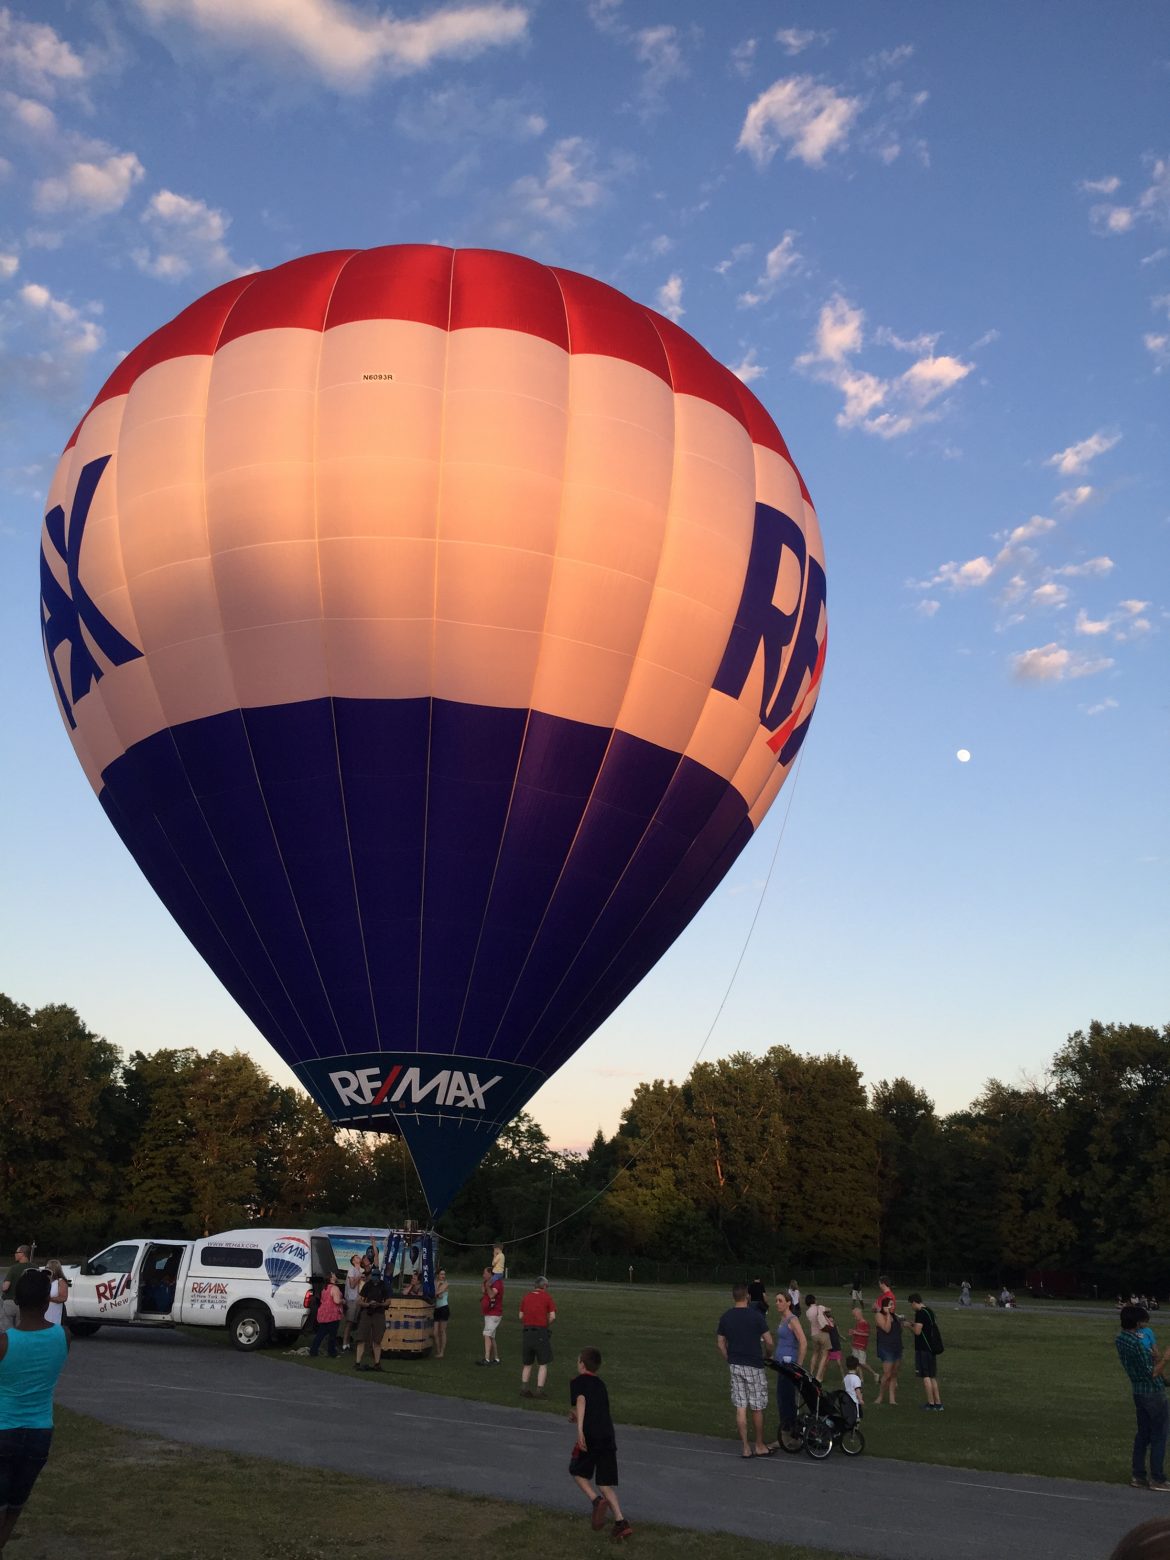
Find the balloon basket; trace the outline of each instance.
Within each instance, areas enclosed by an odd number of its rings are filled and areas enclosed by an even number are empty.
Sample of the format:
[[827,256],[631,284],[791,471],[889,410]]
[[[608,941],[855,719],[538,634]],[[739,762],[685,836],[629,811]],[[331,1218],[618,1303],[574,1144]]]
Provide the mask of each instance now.
[[397,1359],[426,1358],[433,1350],[433,1303],[425,1298],[392,1296],[387,1303],[386,1327],[382,1343],[382,1353]]

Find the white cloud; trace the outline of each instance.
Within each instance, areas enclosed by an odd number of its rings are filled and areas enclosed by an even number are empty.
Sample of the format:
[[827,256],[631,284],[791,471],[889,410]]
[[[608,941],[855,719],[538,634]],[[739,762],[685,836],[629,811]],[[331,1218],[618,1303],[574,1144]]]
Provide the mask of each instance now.
[[743,242],[733,246],[730,255],[718,262],[714,267],[715,272],[723,276],[736,264],[753,252],[754,246],[751,242]]
[[983,586],[992,576],[995,566],[989,558],[981,555],[961,564],[952,561],[944,563],[930,579],[923,582],[922,589],[942,585],[956,591]]
[[[597,209],[608,199],[612,183],[627,170],[629,164],[617,158],[606,167],[599,165],[593,144],[582,136],[560,138],[547,153],[543,175],[525,175],[511,185],[508,202],[523,218],[542,227],[566,231],[577,225],[583,215]],[[506,232],[514,225],[506,212],[501,226]]]
[[757,279],[753,288],[741,294],[738,301],[741,307],[753,307],[770,299],[783,280],[799,271],[802,257],[795,247],[796,234],[792,231],[787,231],[778,244],[767,253],[764,270]]
[[[54,337],[67,352],[80,356],[85,356],[97,350],[104,343],[104,332],[96,322],[86,317],[82,310],[55,296],[43,284],[28,282],[19,289],[19,297],[33,314],[42,316],[50,323]],[[91,305],[89,312],[95,312]]]
[[1077,614],[1075,629],[1078,634],[1087,637],[1101,637],[1110,633],[1115,640],[1122,642],[1149,633],[1152,628],[1151,620],[1141,615],[1150,608],[1151,602],[1134,599],[1129,599],[1118,603],[1119,610],[1102,618],[1092,619],[1082,608]]
[[676,27],[672,25],[661,25],[640,30],[634,35],[635,56],[644,69],[639,94],[644,111],[655,112],[663,107],[666,88],[673,82],[684,79],[689,75],[689,68],[684,57],[681,38]]
[[1028,682],[1056,681],[1093,675],[1110,668],[1115,664],[1112,659],[1105,657],[1090,659],[1053,642],[1021,652],[1012,657],[1013,675],[1017,681]]
[[213,277],[227,277],[241,274],[244,269],[231,256],[225,241],[231,218],[200,200],[163,189],[152,197],[141,219],[151,234],[152,247],[132,250],[132,259],[140,271],[161,280],[178,280],[194,272]]
[[732,67],[744,78],[749,75],[754,64],[759,41],[755,38],[747,38],[733,48],[730,55]]
[[656,296],[656,306],[664,315],[677,322],[686,311],[682,306],[683,280],[679,274],[673,273],[658,290]]
[[132,153],[112,153],[99,162],[83,160],[74,161],[64,175],[44,179],[35,187],[34,202],[37,210],[43,212],[57,212],[73,210],[96,215],[117,211],[126,203],[134,186],[143,178],[145,171],[138,157]]
[[1084,608],[1078,610],[1075,626],[1075,631],[1081,635],[1091,637],[1101,636],[1108,633],[1112,625],[1112,620],[1107,617],[1103,619],[1091,619]]
[[0,278],[8,279],[15,275],[19,268],[19,258],[16,254],[8,253],[0,253]]
[[20,128],[42,139],[56,135],[57,121],[54,111],[45,104],[35,99],[23,97],[6,91],[0,95],[0,102],[11,117]]
[[778,30],[774,36],[776,42],[780,43],[788,56],[796,56],[814,44],[823,44],[828,42],[831,36],[829,32],[792,27]]
[[730,371],[745,384],[750,384],[767,374],[766,368],[757,362],[757,349],[751,348],[745,354],[738,364],[734,365],[729,364]]
[[1099,702],[1090,706],[1082,706],[1087,716],[1096,716],[1113,709],[1119,708],[1119,702],[1111,697],[1107,697]]
[[[814,335],[814,349],[797,357],[796,366],[817,380],[834,386],[844,396],[844,404],[836,419],[839,427],[856,427],[887,440],[901,436],[941,415],[934,405],[973,370],[974,365],[950,356],[925,355],[900,374],[887,378],[858,367],[851,361],[864,345],[865,313],[839,293],[822,307]],[[880,330],[874,340],[881,340]]]
[[1009,544],[1014,546],[1036,538],[1056,528],[1056,522],[1051,518],[1039,515],[1033,515],[1029,520],[1014,528],[1009,534],[1007,539]]
[[410,20],[340,0],[138,0],[139,7],[153,22],[181,21],[219,42],[251,53],[264,48],[299,59],[339,92],[363,91],[380,75],[399,77],[425,70],[438,60],[471,58],[491,48],[519,43],[527,33],[529,15],[522,5],[494,2],[440,7]]
[[1064,477],[1082,474],[1094,459],[1112,449],[1120,440],[1121,434],[1108,434],[1103,430],[1099,430],[1087,438],[1047,458],[1043,464],[1056,468]]
[[940,609],[941,603],[937,599],[927,598],[918,603],[915,610],[922,616],[928,618],[935,616]]
[[434,144],[491,139],[525,141],[542,135],[547,128],[547,119],[534,109],[532,102],[522,95],[487,99],[464,84],[447,84],[428,93],[400,97],[395,119],[396,127],[413,140]]
[[51,97],[58,87],[78,84],[86,78],[87,68],[81,57],[48,24],[27,21],[13,15],[6,6],[0,9],[0,74],[21,82],[34,92]]
[[747,151],[759,168],[765,168],[782,145],[787,145],[787,159],[797,158],[812,168],[822,167],[829,152],[846,146],[850,130],[861,108],[861,99],[846,96],[809,76],[790,76],[776,81],[756,98],[748,109],[736,148]]
[[1111,195],[1115,193],[1120,186],[1121,182],[1120,178],[1114,174],[1095,180],[1087,180],[1081,181],[1079,188],[1084,192],[1092,194]]
[[[1140,225],[1151,222],[1163,225],[1170,223],[1170,159],[1148,154],[1143,159],[1148,170],[1149,182],[1133,203],[1127,204],[1100,203],[1089,209],[1090,226],[1099,236],[1116,236],[1130,232]],[[1082,184],[1081,188],[1091,193],[1113,194],[1120,185],[1120,180],[1109,179]]]
[[869,74],[874,75],[896,68],[910,59],[915,51],[913,44],[902,44],[877,52],[866,59],[863,67]]
[[1047,608],[1064,606],[1067,602],[1069,597],[1069,591],[1067,587],[1049,580],[1032,591],[1032,601],[1038,606]]
[[1170,334],[1146,332],[1143,336],[1143,344],[1154,360],[1156,373],[1160,373],[1162,369],[1170,365]]
[[1098,556],[1077,564],[1068,564],[1052,570],[1054,574],[1065,577],[1101,577],[1111,572],[1115,565],[1112,559],[1106,556]]
[[1073,488],[1065,489],[1058,493],[1054,502],[1063,512],[1068,512],[1082,506],[1093,498],[1096,490],[1090,484],[1082,484]]
[[1170,248],[1166,247],[1160,247],[1149,254],[1141,258],[1139,264],[1143,267],[1160,262],[1170,256]]

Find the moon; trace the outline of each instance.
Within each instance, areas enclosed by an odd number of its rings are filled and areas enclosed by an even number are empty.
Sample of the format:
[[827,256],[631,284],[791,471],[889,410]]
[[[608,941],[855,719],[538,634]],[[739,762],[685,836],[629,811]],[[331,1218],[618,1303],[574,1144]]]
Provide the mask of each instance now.
[[962,748],[956,751],[956,757],[960,763],[966,763],[970,761],[971,755],[970,751],[964,748]]

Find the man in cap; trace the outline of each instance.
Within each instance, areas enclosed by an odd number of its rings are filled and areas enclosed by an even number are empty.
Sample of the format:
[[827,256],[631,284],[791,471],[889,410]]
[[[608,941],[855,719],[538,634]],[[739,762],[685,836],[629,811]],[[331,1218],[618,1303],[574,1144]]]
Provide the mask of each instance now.
[[[519,1318],[523,1327],[522,1346],[522,1376],[521,1397],[544,1396],[548,1365],[552,1362],[551,1327],[556,1317],[556,1307],[548,1288],[548,1279],[542,1275],[536,1279],[534,1287],[520,1300]],[[529,1387],[531,1369],[534,1362],[538,1366],[535,1395]]]

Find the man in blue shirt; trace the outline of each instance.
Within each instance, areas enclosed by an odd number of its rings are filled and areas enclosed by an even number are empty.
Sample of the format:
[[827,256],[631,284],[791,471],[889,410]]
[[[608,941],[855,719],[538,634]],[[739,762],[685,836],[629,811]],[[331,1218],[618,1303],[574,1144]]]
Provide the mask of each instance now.
[[[1156,1356],[1141,1337],[1140,1330],[1149,1320],[1149,1313],[1143,1306],[1129,1305],[1122,1308],[1119,1319],[1121,1329],[1115,1341],[1119,1359],[1130,1381],[1136,1416],[1136,1432],[1133,1445],[1131,1486],[1162,1492],[1170,1492],[1170,1484],[1166,1481],[1164,1463],[1170,1414],[1163,1375],[1164,1357]],[[1149,1478],[1146,1472],[1147,1451],[1149,1455]]]
[[[768,1402],[768,1389],[762,1349],[772,1352],[773,1342],[764,1316],[748,1303],[748,1286],[741,1283],[732,1287],[733,1306],[722,1314],[717,1327],[717,1347],[730,1368],[732,1404],[735,1408],[743,1458],[772,1455],[772,1451],[764,1441],[763,1421]],[[747,1409],[752,1409],[755,1434],[754,1452],[749,1443],[747,1425]]]

